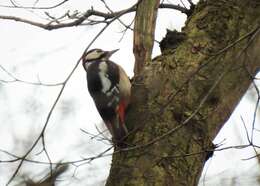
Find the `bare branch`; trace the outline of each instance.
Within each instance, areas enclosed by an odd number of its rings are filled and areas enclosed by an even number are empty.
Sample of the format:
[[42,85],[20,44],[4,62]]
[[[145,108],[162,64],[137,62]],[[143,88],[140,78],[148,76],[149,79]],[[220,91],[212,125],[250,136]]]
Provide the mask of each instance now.
[[[52,162],[53,165],[66,165],[71,164],[75,165],[79,163],[81,163],[80,164],[76,166],[80,166],[89,163],[94,160],[101,158],[110,156],[114,154],[115,153],[119,153],[123,151],[127,151],[132,149],[121,149],[112,153],[106,154],[107,152],[113,148],[113,146],[112,146],[101,152],[97,155],[89,157],[86,157],[79,160],[75,160],[64,162]],[[236,149],[238,150],[250,147],[260,148],[259,146],[252,144],[246,144],[244,145],[234,145],[221,148],[211,149],[206,149],[202,151],[190,153],[188,154],[182,154],[182,156],[190,156],[197,155],[201,153],[203,153],[213,151],[223,151],[231,149]],[[23,159],[23,158],[6,151],[2,150],[0,150],[0,151],[5,153],[16,159],[11,160],[1,161],[0,162],[10,163],[15,162],[20,160]],[[45,165],[49,165],[49,162],[39,161],[29,159],[25,158],[24,161],[31,163],[41,164]],[[171,158],[175,158],[182,157],[179,155],[175,155],[177,156],[167,156],[167,157]],[[248,158],[242,160],[246,160],[254,158],[257,156],[259,156],[259,154]]]
[[17,6],[15,1],[14,3],[14,0],[10,0],[11,4],[15,7]]
[[[65,23],[59,23],[53,24],[53,21],[52,21],[48,23],[43,23],[30,20],[19,17],[14,16],[0,15],[0,19],[10,20],[28,24],[34,26],[49,30],[64,28],[69,27],[78,26],[84,23],[88,18],[92,16],[96,16],[104,19],[105,20],[112,19],[116,17],[118,18],[125,14],[130,13],[136,11],[136,7],[135,5],[127,9],[115,12],[110,13],[106,13],[94,10],[95,9],[90,9],[86,11],[83,15],[77,18],[76,20]],[[163,4],[159,5],[159,8],[165,8],[177,10],[182,12],[183,13],[188,14],[190,10],[185,8],[178,5],[168,4]]]
[[109,144],[112,144],[112,140],[111,140],[105,136],[104,135],[105,132],[107,132],[107,130],[101,131],[96,127],[96,128],[98,132],[98,134],[93,134],[83,129],[80,129],[82,132],[90,136],[91,141],[92,140],[94,139],[98,141],[107,141],[111,143]]
[[246,136],[249,143],[251,144],[252,142],[250,140],[249,134],[244,120],[242,116],[240,115],[241,120],[243,124],[243,126],[246,132]]
[[190,10],[186,8],[179,5],[169,4],[161,4],[160,3],[159,8],[164,8],[176,10],[186,14],[187,16],[190,12]]
[[36,82],[26,81],[18,78],[7,70],[1,65],[0,64],[0,69],[1,69],[13,79],[11,80],[0,80],[0,82],[5,83],[13,83],[18,82],[32,85],[43,86],[59,86],[63,84],[63,82],[50,84],[46,83],[42,83],[39,78],[38,76],[38,82]]
[[3,19],[16,21],[28,24],[42,28],[48,30],[50,30],[62,28],[75,26],[79,26],[81,24],[91,16],[96,16],[104,18],[105,20],[110,19],[117,18],[127,13],[132,12],[135,10],[135,6],[131,6],[133,7],[127,9],[112,13],[105,13],[91,9],[87,11],[81,16],[77,19],[73,21],[67,23],[53,24],[52,23],[52,22],[46,24],[38,22],[32,21],[33,20],[24,19],[19,17],[11,16],[0,15],[0,19]]
[[180,0],[181,3],[184,8],[186,8],[185,4],[184,4],[183,0]]
[[195,6],[193,2],[191,1],[193,0],[187,0],[190,4],[191,6]]
[[13,8],[28,9],[52,9],[56,8],[69,1],[70,0],[64,0],[62,1],[57,4],[50,6],[46,7],[42,7],[28,6],[20,6],[15,3],[16,2],[11,1],[11,2],[13,6],[7,5],[0,5],[0,7],[7,8]]
[[49,153],[48,153],[45,141],[45,139],[44,132],[41,137],[42,143],[43,151],[45,154],[47,158],[49,163],[50,174],[52,177],[53,171],[52,165],[53,166]]
[[[120,37],[119,42],[122,40],[128,29],[131,29],[129,30],[133,31],[133,27],[132,29],[131,26],[134,22],[134,18],[129,25],[127,25],[120,19],[117,20],[126,28],[121,32],[123,33],[121,39]],[[108,10],[112,13],[113,13],[112,9],[111,9],[105,1],[106,0],[100,0],[104,5],[107,9]]]
[[36,0],[33,4],[34,8],[36,5],[37,4],[39,3],[39,0]]
[[[135,77],[138,77],[142,72],[146,63],[147,64],[152,61],[151,60],[151,56],[154,43],[154,37],[156,21],[158,9],[160,1],[158,0],[151,0],[153,1],[146,0],[142,0],[138,6],[136,11],[134,27],[133,51],[135,58],[134,71]],[[146,21],[142,20],[146,19]]]

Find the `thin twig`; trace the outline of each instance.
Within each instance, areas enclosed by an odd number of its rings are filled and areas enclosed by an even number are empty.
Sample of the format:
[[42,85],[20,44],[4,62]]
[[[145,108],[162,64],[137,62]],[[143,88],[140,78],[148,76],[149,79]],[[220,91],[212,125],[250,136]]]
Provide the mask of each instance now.
[[70,0],[64,0],[54,5],[46,7],[42,7],[28,6],[20,6],[16,4],[12,1],[11,2],[13,6],[7,5],[0,5],[0,7],[6,8],[10,8],[25,9],[46,9],[44,10],[49,9],[53,9],[58,7],[69,1]]
[[250,140],[249,134],[244,120],[242,116],[240,115],[241,120],[243,124],[243,126],[246,132],[246,136],[249,143],[249,144],[253,144],[252,143]]
[[191,6],[195,6],[193,2],[191,1],[193,0],[187,0]]
[[[81,16],[77,19],[73,21],[66,23],[52,24],[53,22],[48,23],[46,24],[19,17],[13,16],[0,15],[0,19],[10,20],[28,24],[34,26],[39,27],[44,29],[49,30],[64,28],[69,27],[78,26],[84,23],[89,17],[94,16],[100,17],[105,19],[106,20],[115,18],[117,19],[121,16],[127,13],[130,13],[136,11],[136,7],[135,5],[130,8],[123,10],[111,13],[106,13],[94,10],[95,9],[90,9],[88,10]],[[178,5],[168,4],[161,4],[160,3],[159,8],[165,8],[177,10],[182,12],[183,13],[189,13],[189,9],[184,8]]]
[[0,69],[2,69],[6,74],[10,76],[13,80],[0,80],[3,83],[13,83],[18,82],[31,85],[44,86],[59,86],[63,84],[63,82],[50,84],[46,83],[42,83],[39,78],[38,76],[38,82],[36,82],[26,81],[18,78],[7,70],[1,65],[0,64]]

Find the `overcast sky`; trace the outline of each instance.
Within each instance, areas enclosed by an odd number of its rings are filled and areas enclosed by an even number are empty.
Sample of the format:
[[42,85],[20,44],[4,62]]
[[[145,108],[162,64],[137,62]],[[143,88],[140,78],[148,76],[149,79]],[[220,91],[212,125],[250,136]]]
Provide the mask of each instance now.
[[[84,26],[48,31],[28,25],[11,21],[0,20],[0,47],[1,51],[0,64],[17,78],[27,81],[49,83],[57,83],[63,81],[72,69],[88,44],[102,26]],[[56,108],[53,113],[46,132],[45,139],[46,146],[53,162],[77,160],[97,155],[105,150],[110,146],[108,142],[93,139],[79,129],[83,129],[93,134],[98,134],[97,126],[101,131],[105,129],[100,118],[88,93],[84,70],[80,65],[70,80]],[[33,142],[38,136],[44,124],[47,115],[61,87],[34,86],[19,82],[15,83],[0,83],[0,149],[8,151],[18,155],[23,155],[30,147]],[[252,175],[260,174],[256,160],[242,161],[240,159],[249,157],[252,153],[252,149],[243,150],[232,150],[216,153],[207,170],[207,174],[210,178],[205,181],[211,185],[220,184],[220,175],[227,178],[225,183],[229,182],[232,176],[238,177],[239,183],[249,183],[256,185]],[[90,48],[101,48],[106,50],[121,49],[111,58],[125,69],[129,76],[133,76],[132,32],[128,30],[122,39],[123,26],[118,21],[107,29]],[[93,161],[78,168],[70,167],[69,172],[63,175],[59,186],[68,185],[82,185],[82,179],[85,185],[103,185],[108,174],[111,160],[111,155]],[[242,106],[238,107],[237,111],[215,140],[216,144],[224,141],[225,146],[246,143],[245,132],[242,127],[241,115],[249,125],[249,129],[252,122],[255,101],[250,93],[243,100]],[[184,14],[171,10],[160,10],[158,16],[155,39],[159,41],[165,36],[166,28],[181,30],[186,18]],[[76,10],[84,12],[92,6],[96,9],[107,11],[101,2],[94,0],[90,1],[75,0],[66,2],[62,7],[48,11],[51,15],[58,16],[63,15],[68,9],[72,12]],[[1,15],[14,15],[42,22],[45,15],[43,12],[15,9],[0,8]],[[46,166],[25,163],[20,172],[34,178],[41,178],[43,170],[48,170]],[[18,164],[0,164],[0,185],[5,185]],[[136,2],[132,0],[126,1],[115,0],[107,2],[114,11],[124,9]],[[43,161],[47,161],[45,154],[35,155],[41,151],[41,142],[31,154],[30,158]],[[13,80],[8,74],[0,69],[0,80]],[[121,19],[128,24],[134,19],[134,14],[129,14]],[[38,6],[45,6],[56,3],[53,1],[40,1]],[[160,54],[159,45],[155,43],[153,57]],[[31,6],[34,1],[15,1],[25,6]],[[0,160],[11,158],[0,151]],[[168,1],[177,4],[181,2],[175,1]],[[9,0],[2,3],[10,4]],[[111,149],[108,154],[112,153]]]

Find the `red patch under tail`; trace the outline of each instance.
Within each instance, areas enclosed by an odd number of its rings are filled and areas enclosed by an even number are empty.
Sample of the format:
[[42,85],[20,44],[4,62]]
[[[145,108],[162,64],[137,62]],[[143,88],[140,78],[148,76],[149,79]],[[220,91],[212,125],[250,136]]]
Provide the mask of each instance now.
[[120,122],[123,123],[125,122],[125,106],[126,108],[124,101],[120,101],[118,109],[119,119],[120,117]]
[[124,100],[120,101],[118,108],[117,112],[118,111],[119,118],[119,122],[121,126],[119,127],[122,127],[126,134],[127,132],[128,134],[128,131],[125,125],[125,114],[126,106],[127,106]]

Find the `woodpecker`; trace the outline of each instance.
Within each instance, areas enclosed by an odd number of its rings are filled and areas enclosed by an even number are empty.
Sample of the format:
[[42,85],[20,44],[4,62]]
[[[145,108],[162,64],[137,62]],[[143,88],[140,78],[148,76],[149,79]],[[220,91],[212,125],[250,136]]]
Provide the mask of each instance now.
[[131,93],[131,84],[129,79],[126,73],[123,68],[118,65],[110,60],[109,59],[118,49],[110,51],[104,51],[100,49],[92,49],[84,54],[82,59],[82,63],[85,70],[87,74],[87,84],[89,92],[93,99],[95,103],[97,109],[110,133],[111,133],[114,142],[120,142],[126,136],[128,132],[127,128],[125,124],[125,113],[128,106],[129,106]]

